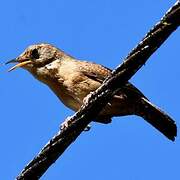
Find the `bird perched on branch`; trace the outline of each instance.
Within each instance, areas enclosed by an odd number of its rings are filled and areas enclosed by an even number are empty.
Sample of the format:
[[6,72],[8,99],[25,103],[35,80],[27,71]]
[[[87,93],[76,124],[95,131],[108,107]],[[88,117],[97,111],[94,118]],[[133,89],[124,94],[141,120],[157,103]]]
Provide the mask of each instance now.
[[[80,61],[68,55],[59,49],[49,44],[38,44],[29,46],[19,57],[5,63],[18,63],[9,70],[9,72],[19,67],[26,69],[28,71],[37,79],[49,86],[50,88],[65,105],[75,111],[78,111],[81,106],[84,102],[85,97],[90,93],[98,88],[103,82],[107,76],[111,74],[111,70],[101,65],[89,62],[84,61]],[[135,86],[128,82],[113,96],[113,97],[109,103],[102,110],[94,121],[104,123],[110,123],[112,117],[116,116],[135,115],[140,116],[157,129],[168,138],[174,142],[177,131],[175,123],[166,113],[162,111],[150,102]]]

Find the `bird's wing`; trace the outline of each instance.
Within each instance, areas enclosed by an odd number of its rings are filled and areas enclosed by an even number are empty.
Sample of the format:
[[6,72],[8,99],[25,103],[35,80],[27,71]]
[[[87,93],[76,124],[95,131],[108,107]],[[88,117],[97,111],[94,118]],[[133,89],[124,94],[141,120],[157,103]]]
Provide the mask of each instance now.
[[105,79],[107,76],[111,74],[111,70],[101,65],[95,63],[83,61],[84,62],[80,61],[84,64],[81,67],[80,71],[82,71],[80,72],[84,74],[83,75],[87,76],[87,77],[99,82],[100,83],[102,83]]
[[[98,81],[99,83],[103,83],[103,82],[107,76],[111,75],[112,70],[101,65],[90,62],[83,61],[83,66],[81,67],[81,71],[83,74],[84,75],[91,79],[95,81]],[[127,82],[125,86],[124,85],[120,92],[120,93],[124,92],[122,93],[128,94],[129,97],[132,93],[132,96],[137,95],[139,95],[139,97],[143,97],[147,99],[140,90],[135,87],[134,85],[129,82]],[[114,97],[114,98],[118,96],[118,92]]]

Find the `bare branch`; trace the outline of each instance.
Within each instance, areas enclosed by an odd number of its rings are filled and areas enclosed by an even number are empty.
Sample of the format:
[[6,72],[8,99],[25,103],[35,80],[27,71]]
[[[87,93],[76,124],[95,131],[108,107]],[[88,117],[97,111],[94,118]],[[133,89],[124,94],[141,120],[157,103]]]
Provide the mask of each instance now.
[[177,1],[173,7],[169,9],[162,19],[152,28],[138,45],[137,47],[133,49],[131,53],[125,58],[124,62],[113,71],[112,75],[105,80],[101,87],[96,90],[91,96],[88,103],[81,107],[81,109],[70,118],[70,123],[69,127],[57,133],[45,146],[33,160],[28,164],[17,178],[18,180],[23,179],[27,180],[31,179],[35,180],[40,178],[45,172],[58,158],[67,148],[81,133],[85,128],[97,115],[106,104],[110,100],[114,93],[118,90],[139,70],[147,60],[160,46],[170,35],[174,31],[175,31],[180,24],[180,1]]

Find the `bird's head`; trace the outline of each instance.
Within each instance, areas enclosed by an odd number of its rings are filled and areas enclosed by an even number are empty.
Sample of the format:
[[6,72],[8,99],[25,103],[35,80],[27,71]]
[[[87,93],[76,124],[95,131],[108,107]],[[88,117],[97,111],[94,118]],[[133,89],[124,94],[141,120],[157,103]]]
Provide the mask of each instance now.
[[6,63],[6,64],[13,63],[18,63],[8,70],[11,71],[19,67],[21,67],[31,72],[37,69],[45,66],[48,64],[49,64],[57,59],[60,59],[66,56],[64,52],[49,44],[44,44],[38,44],[32,45],[25,49],[25,51],[19,56],[18,57],[7,62]]

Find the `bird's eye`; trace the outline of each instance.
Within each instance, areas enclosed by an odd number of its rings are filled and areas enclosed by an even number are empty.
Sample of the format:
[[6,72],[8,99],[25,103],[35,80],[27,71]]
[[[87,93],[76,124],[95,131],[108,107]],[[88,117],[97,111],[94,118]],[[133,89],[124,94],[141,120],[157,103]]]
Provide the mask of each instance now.
[[32,50],[31,54],[31,58],[34,59],[39,59],[39,54],[37,49],[33,49],[35,50]]

